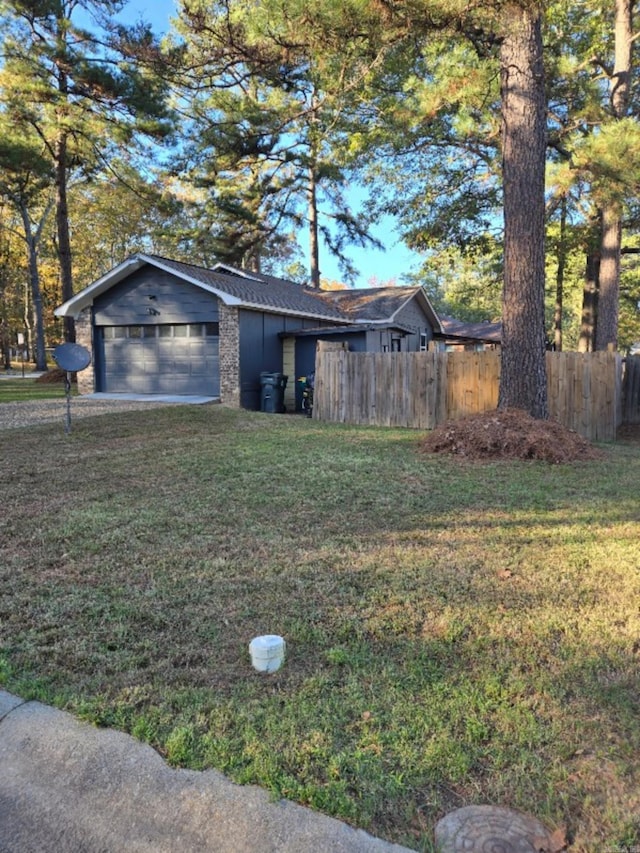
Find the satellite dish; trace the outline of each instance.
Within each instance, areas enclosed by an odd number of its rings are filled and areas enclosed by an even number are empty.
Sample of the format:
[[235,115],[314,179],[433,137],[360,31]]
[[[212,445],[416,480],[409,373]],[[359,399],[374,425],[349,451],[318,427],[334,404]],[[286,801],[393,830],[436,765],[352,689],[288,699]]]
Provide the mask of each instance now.
[[84,346],[74,343],[65,343],[57,346],[54,351],[53,358],[61,369],[71,372],[81,371],[88,367],[91,361],[91,354]]
[[66,371],[65,387],[66,403],[66,416],[65,431],[68,435],[71,430],[71,413],[70,409],[71,393],[71,388],[70,373],[83,370],[88,367],[91,361],[91,354],[84,346],[74,343],[64,343],[56,347],[53,354],[54,359],[60,368]]

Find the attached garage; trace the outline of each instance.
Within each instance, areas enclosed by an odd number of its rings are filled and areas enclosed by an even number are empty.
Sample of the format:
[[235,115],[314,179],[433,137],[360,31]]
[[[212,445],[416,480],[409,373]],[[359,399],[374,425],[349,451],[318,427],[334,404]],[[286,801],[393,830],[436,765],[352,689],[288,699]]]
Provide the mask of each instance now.
[[218,323],[205,323],[111,326],[96,326],[95,350],[98,362],[102,366],[100,386],[105,392],[118,393],[220,396],[219,345]]
[[190,395],[220,397],[219,338],[219,305],[217,297],[193,284],[185,282],[169,272],[147,265],[137,270],[96,298],[93,305],[93,345],[95,364],[96,390],[111,393]]

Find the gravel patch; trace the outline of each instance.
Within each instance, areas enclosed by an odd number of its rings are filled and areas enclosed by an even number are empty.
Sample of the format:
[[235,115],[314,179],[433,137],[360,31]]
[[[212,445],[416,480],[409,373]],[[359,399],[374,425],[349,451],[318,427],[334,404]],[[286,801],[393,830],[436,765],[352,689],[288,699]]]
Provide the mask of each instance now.
[[[0,404],[0,430],[20,428],[55,422],[59,422],[62,428],[66,425],[67,403],[64,397],[59,400],[54,399],[5,403]],[[164,401],[142,401],[86,398],[74,397],[71,402],[71,425],[77,419],[87,417],[122,412],[165,407],[169,405],[183,405],[179,403],[171,403]]]

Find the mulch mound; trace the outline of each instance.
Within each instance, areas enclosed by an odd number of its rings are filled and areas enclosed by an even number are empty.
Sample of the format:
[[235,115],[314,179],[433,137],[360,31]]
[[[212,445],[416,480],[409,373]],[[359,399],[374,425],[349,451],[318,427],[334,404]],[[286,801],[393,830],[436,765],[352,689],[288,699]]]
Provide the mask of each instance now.
[[[38,384],[49,384],[64,383],[67,372],[60,368],[52,368],[34,380]],[[76,382],[76,373],[71,373],[71,381]]]
[[433,430],[420,445],[423,452],[455,455],[470,460],[505,459],[539,460],[556,464],[577,461],[601,459],[605,454],[575,432],[552,420],[540,420],[519,409],[506,409],[487,412],[448,422]]

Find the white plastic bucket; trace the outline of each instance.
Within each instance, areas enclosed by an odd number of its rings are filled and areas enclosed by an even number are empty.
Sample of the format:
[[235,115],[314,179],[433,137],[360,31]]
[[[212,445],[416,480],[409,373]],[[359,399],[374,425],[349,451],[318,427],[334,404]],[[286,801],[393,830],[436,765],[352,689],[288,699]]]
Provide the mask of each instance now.
[[277,635],[263,635],[254,638],[249,645],[249,649],[253,666],[257,671],[265,673],[271,673],[277,671],[283,663],[286,649],[286,644],[284,639]]

